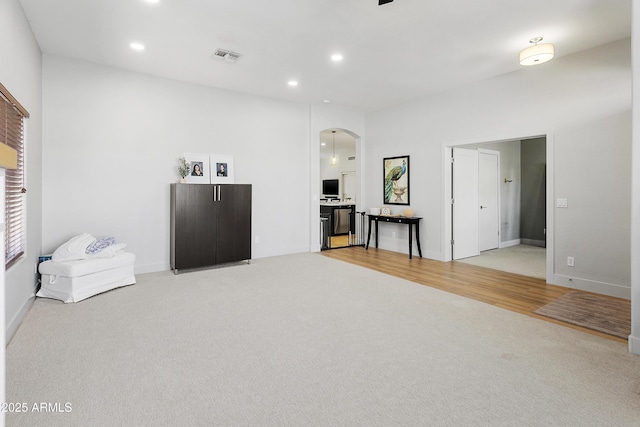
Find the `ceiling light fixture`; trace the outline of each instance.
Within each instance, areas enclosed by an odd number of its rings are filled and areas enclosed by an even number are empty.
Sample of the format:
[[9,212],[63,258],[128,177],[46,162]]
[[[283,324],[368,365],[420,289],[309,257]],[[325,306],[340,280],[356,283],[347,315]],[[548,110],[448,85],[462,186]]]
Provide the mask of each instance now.
[[338,53],[331,55],[331,60],[334,62],[339,62],[343,60],[343,55]]
[[298,85],[298,82],[294,80],[290,80],[288,83],[289,86],[294,87]]
[[333,138],[333,155],[330,161],[330,166],[335,167],[337,164],[337,158],[335,154],[335,137],[336,131],[334,130],[332,130]]
[[131,42],[133,43],[130,43],[130,47],[135,50],[140,51],[144,50],[145,48],[145,46],[143,44],[135,42]]
[[544,39],[541,37],[534,37],[530,41],[533,45],[519,52],[519,59],[520,65],[526,66],[537,65],[549,61],[554,57],[554,45],[550,43],[537,44]]

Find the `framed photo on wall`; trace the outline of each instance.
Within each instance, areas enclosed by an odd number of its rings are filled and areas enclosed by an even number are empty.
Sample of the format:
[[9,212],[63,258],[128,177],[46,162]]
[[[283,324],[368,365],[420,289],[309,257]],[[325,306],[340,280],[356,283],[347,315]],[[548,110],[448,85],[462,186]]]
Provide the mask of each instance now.
[[401,156],[397,157],[383,158],[383,204],[410,205],[410,181],[409,177],[410,169],[409,156]]
[[184,156],[185,160],[190,164],[189,172],[185,178],[187,183],[210,184],[210,177],[209,154],[201,154],[185,153]]
[[233,156],[223,155],[211,155],[210,159],[211,163],[211,184],[234,184],[234,167]]

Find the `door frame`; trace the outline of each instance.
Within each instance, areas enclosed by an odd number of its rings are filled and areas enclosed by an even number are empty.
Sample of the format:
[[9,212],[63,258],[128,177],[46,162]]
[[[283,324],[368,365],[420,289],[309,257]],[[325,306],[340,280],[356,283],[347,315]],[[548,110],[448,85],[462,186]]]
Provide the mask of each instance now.
[[546,238],[547,242],[546,253],[546,282],[553,284],[554,258],[554,202],[554,162],[553,149],[554,143],[553,132],[549,131],[542,132],[529,132],[528,136],[520,137],[490,137],[467,140],[443,142],[441,152],[443,169],[442,180],[443,184],[441,193],[443,210],[441,220],[441,250],[444,255],[443,261],[448,262],[452,261],[452,248],[451,244],[452,232],[451,183],[452,168],[451,163],[451,149],[457,146],[462,148],[466,145],[495,143],[544,137],[546,138],[546,159],[547,169],[546,192]]
[[309,184],[309,189],[310,199],[309,208],[307,213],[309,218],[309,252],[319,252],[322,250],[321,245],[319,213],[320,211],[320,185],[321,181],[320,164],[321,159],[320,154],[321,132],[329,130],[334,130],[346,133],[355,139],[356,155],[355,163],[356,167],[355,173],[356,175],[356,191],[355,200],[353,204],[356,205],[356,211],[362,210],[362,206],[364,194],[364,188],[363,178],[365,175],[366,169],[364,161],[365,155],[365,145],[361,136],[355,132],[345,127],[337,126],[327,126],[334,121],[330,120],[323,125],[311,126],[312,130],[309,139],[310,143]]

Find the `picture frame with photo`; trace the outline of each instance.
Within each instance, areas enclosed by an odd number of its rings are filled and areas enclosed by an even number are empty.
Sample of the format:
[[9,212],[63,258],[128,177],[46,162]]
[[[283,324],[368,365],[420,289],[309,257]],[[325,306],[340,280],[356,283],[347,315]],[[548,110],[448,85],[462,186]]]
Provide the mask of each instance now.
[[211,169],[211,184],[234,184],[234,165],[233,156],[225,155],[211,155],[210,159]]
[[185,178],[186,183],[206,184],[210,184],[210,156],[207,154],[203,154],[185,153],[184,157],[186,161],[190,166],[189,172]]

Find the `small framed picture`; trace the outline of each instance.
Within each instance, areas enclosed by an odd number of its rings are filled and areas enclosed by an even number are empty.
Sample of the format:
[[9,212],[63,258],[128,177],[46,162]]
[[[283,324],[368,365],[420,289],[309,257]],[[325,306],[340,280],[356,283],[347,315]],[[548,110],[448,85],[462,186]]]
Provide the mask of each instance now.
[[205,154],[201,154],[185,153],[184,156],[185,160],[190,164],[189,172],[185,178],[187,183],[210,184],[210,176],[209,155]]
[[210,159],[211,163],[211,184],[234,184],[234,167],[233,156],[223,155],[211,155]]

